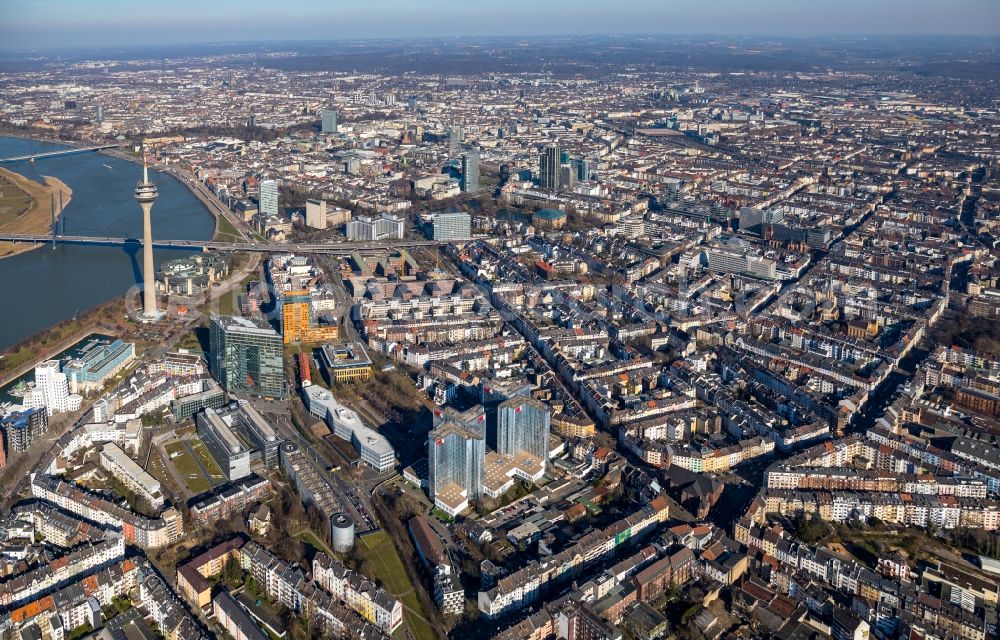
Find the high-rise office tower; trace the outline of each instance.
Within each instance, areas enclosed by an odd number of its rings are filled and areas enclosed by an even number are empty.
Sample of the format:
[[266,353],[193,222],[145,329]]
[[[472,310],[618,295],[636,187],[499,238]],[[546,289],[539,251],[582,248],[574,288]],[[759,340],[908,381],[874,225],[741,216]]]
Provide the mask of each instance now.
[[416,110],[417,100],[416,96],[409,96],[407,100],[407,106],[408,110],[412,111]]
[[479,190],[479,152],[469,152],[462,155],[462,180],[461,184],[463,192],[474,192]]
[[445,407],[442,409],[435,409],[432,414],[432,429],[436,428],[449,421],[455,422],[469,430],[482,436],[486,435],[485,434],[486,415],[483,406],[477,404],[461,412],[452,407]]
[[561,157],[560,151],[558,145],[550,145],[545,148],[540,157],[539,162],[539,180],[541,188],[554,190],[559,188],[560,169],[561,165],[560,161]]
[[575,158],[573,161],[577,176],[577,180],[583,181],[589,180],[590,172],[589,161],[585,158]]
[[449,152],[452,154],[456,153],[460,149],[461,145],[464,140],[464,131],[462,127],[458,126],[453,126],[448,128],[448,138]]
[[498,414],[500,405],[507,400],[515,398],[523,399],[530,397],[533,387],[530,383],[523,381],[506,381],[494,379],[482,380],[480,401],[485,418],[487,439],[487,446],[499,452],[498,433]]
[[336,110],[325,110],[322,112],[321,133],[337,133],[337,122],[338,114]]
[[565,189],[571,189],[575,187],[576,183],[577,173],[575,167],[568,163],[562,165],[560,169],[560,186]]
[[282,336],[271,328],[258,325],[248,319],[237,316],[217,316],[212,318],[210,329],[210,349],[209,362],[211,373],[226,391],[232,393],[246,393],[260,396],[283,397],[285,392]]
[[143,212],[143,308],[142,319],[150,321],[158,319],[160,315],[157,309],[153,255],[151,221],[151,208],[158,195],[156,186],[149,179],[147,166],[144,161],[143,181],[136,185],[135,196]]
[[277,180],[262,180],[259,186],[259,211],[264,214],[277,216],[279,213],[279,188]]
[[434,504],[451,515],[456,515],[468,508],[470,501],[478,498],[481,492],[485,454],[485,442],[483,434],[472,430],[452,420],[446,420],[429,432],[428,447],[428,481],[429,495]]
[[283,340],[285,344],[299,341],[304,331],[308,330],[312,324],[311,295],[308,290],[293,290],[279,294],[281,301],[282,332]]
[[468,213],[460,212],[452,212],[448,213],[438,213],[433,215],[433,219],[431,225],[431,235],[433,240],[442,240],[446,241],[457,240],[467,240],[472,237],[471,230],[471,217]]
[[499,179],[501,187],[509,180],[511,176],[511,168],[508,163],[500,164],[499,171]]
[[317,229],[326,229],[327,225],[327,204],[325,200],[307,199],[306,203],[305,222],[306,226]]
[[103,109],[101,105],[98,105],[96,109],[96,113],[95,122],[98,123],[102,123],[104,118],[103,117]]
[[497,452],[506,456],[516,456],[527,454],[539,459],[544,470],[548,455],[551,412],[546,404],[532,397],[515,397],[501,403],[498,408]]

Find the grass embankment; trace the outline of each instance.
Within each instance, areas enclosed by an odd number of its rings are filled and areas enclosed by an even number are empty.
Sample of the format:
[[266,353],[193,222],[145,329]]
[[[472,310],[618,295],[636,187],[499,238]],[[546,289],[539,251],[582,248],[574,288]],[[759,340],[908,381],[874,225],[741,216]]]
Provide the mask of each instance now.
[[417,640],[432,640],[437,637],[430,624],[417,612],[421,611],[421,606],[395,545],[386,532],[380,531],[358,538],[358,543],[365,557],[370,561],[378,579],[386,590],[400,599],[404,606],[403,614],[406,625]]
[[259,277],[257,270],[253,270],[238,282],[233,284],[228,290],[219,297],[218,308],[218,312],[222,314],[239,314],[239,308],[238,304],[240,295],[246,292],[247,285],[252,280]]
[[[45,184],[41,184],[9,170],[0,168],[0,230],[10,233],[37,234],[50,234],[50,203],[54,194],[57,210],[61,194],[63,207],[69,204],[73,191],[59,179],[49,176],[44,176]],[[24,243],[19,244],[0,242],[0,258],[14,255],[31,249],[39,245]]]
[[217,213],[216,217],[217,223],[215,232],[213,236],[213,241],[218,241],[235,242],[243,240],[238,231],[232,223],[223,215]]

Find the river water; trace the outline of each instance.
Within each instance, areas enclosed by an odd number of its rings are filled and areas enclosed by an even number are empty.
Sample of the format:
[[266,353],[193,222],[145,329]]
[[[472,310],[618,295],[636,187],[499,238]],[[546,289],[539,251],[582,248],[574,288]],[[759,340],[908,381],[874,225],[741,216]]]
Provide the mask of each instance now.
[[[72,317],[77,313],[120,295],[141,281],[141,254],[134,248],[64,245],[53,250],[48,245],[0,261],[0,349],[4,349],[37,331]],[[64,234],[142,238],[142,213],[133,195],[136,184],[142,177],[142,165],[94,153],[82,154],[6,164],[2,166],[39,182],[44,175],[57,177],[72,189],[72,199],[63,212]],[[151,171],[150,178],[158,188],[159,196],[152,209],[153,236],[157,239],[210,239],[214,230],[214,217],[181,182],[166,174]],[[57,144],[0,136],[0,158],[64,148]],[[155,249],[155,263],[189,254],[190,250]]]

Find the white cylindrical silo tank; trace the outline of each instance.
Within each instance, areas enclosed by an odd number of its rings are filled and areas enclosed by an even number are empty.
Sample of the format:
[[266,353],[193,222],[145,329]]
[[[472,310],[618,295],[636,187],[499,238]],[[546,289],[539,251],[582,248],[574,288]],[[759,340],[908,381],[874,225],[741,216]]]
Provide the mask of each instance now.
[[351,550],[354,544],[355,531],[353,521],[342,512],[331,517],[331,528],[332,532],[331,537],[333,550],[339,553],[345,553]]

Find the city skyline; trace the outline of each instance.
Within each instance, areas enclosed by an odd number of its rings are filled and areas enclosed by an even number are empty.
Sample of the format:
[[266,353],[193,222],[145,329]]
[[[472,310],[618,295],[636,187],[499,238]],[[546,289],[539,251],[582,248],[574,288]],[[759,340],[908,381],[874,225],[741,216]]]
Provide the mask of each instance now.
[[[1000,639],[1000,37],[824,36],[838,30],[993,30],[1000,3],[721,1],[706,6],[652,0],[371,3],[174,2],[163,6],[0,0],[0,31],[67,47],[52,53],[0,51],[0,288],[8,302],[0,338],[0,638],[124,638],[436,640],[741,640]],[[607,35],[635,30],[779,32],[782,36]],[[162,45],[175,37],[236,43]],[[518,30],[562,35],[499,36]]]
[[571,3],[560,0],[539,5],[525,0],[471,6],[450,0],[432,0],[419,6],[397,0],[383,1],[372,6],[352,5],[333,6],[308,0],[276,5],[255,0],[239,3],[227,0],[206,6],[186,0],[165,5],[125,3],[117,0],[101,0],[84,5],[60,0],[7,0],[0,4],[2,50],[44,51],[76,48],[235,42],[318,41],[389,38],[623,34],[722,35],[809,37],[860,35],[965,35],[994,36],[1000,33],[1000,4],[986,0],[959,0],[944,7],[935,0],[864,2],[860,0],[815,4],[806,8],[790,0],[747,2],[723,0],[709,6],[686,3],[631,0],[610,5],[592,0]]

